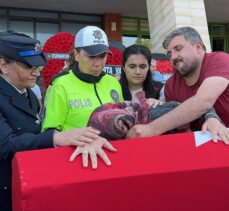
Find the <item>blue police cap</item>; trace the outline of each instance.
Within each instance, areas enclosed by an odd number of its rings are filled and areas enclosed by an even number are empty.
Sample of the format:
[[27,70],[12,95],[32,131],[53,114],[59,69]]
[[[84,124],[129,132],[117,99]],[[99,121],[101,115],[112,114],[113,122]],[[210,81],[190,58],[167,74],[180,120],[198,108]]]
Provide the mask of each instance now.
[[10,59],[15,60],[19,62],[21,62],[29,66],[30,67],[34,67],[45,66],[46,62],[46,61],[45,57],[41,50],[40,43],[39,41],[30,37],[26,35],[13,32],[1,32],[0,35],[0,55],[2,55]]

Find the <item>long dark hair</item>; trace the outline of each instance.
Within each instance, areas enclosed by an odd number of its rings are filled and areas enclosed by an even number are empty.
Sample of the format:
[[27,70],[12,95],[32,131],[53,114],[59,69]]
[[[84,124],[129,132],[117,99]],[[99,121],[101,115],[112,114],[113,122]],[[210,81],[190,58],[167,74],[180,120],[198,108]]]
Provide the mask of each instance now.
[[[67,67],[64,68],[65,71],[66,69],[66,71],[74,69],[77,65],[78,67],[78,63],[75,59],[74,49],[73,48],[70,54],[69,59],[67,61]],[[80,48],[76,48],[76,50],[78,53],[82,50]]]
[[[121,75],[120,82],[124,99],[125,100],[129,100],[129,102],[132,98],[128,85],[128,81],[125,73],[123,69],[128,58],[132,55],[139,55],[137,54],[143,55],[147,60],[150,68],[151,58],[151,53],[149,49],[145,46],[143,45],[139,45],[135,44],[126,48],[123,53],[123,59]],[[154,98],[158,99],[160,90],[161,87],[157,87],[154,82],[153,83],[151,72],[149,67],[145,81],[143,83],[143,91],[145,91],[145,94],[146,98]]]

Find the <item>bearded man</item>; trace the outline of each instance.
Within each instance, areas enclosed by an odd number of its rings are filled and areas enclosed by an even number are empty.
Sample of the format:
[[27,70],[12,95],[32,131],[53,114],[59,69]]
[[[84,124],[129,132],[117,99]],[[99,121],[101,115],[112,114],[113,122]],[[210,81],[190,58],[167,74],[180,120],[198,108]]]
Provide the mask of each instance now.
[[[183,102],[170,112],[147,125],[136,125],[128,132],[127,137],[129,138],[147,136],[158,135],[187,123],[193,121],[209,110],[211,107],[215,107],[216,112],[226,127],[229,127],[229,55],[223,52],[206,53],[206,50],[200,35],[194,28],[188,27],[183,27],[176,29],[167,35],[163,43],[163,46],[166,50],[174,67],[175,72],[166,83],[165,88],[165,95],[166,101],[172,101]],[[202,131],[209,130],[212,134],[213,141],[217,141],[217,135],[220,135],[226,144],[228,144],[229,137],[228,132],[223,125],[214,127],[216,122],[212,123],[213,119],[209,118],[203,125],[198,122],[191,124],[192,130],[200,130],[202,126]]]

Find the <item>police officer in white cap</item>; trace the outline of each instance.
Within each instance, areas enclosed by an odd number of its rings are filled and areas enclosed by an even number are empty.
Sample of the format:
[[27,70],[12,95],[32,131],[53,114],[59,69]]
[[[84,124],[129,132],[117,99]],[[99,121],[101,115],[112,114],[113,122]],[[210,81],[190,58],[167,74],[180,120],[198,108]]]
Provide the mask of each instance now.
[[41,133],[41,125],[38,115],[39,109],[39,105],[36,97],[30,89],[30,88],[34,86],[39,72],[46,63],[45,58],[42,52],[38,41],[25,35],[12,32],[2,32],[0,35],[0,129],[0,210],[9,211],[12,209],[11,198],[11,161],[15,153],[19,151],[47,148],[70,145],[77,146],[81,146],[98,138],[98,131],[91,128],[74,129],[64,132],[58,132],[57,130],[51,129]]
[[[109,75],[102,71],[106,63],[108,54],[110,54],[109,46],[107,36],[103,30],[95,26],[86,26],[79,31],[76,35],[74,46],[73,55],[68,70],[56,76],[52,81],[48,89],[45,102],[46,112],[44,121],[42,126],[44,130],[51,128],[55,128],[62,131],[68,130],[72,128],[79,128],[86,127],[91,113],[98,107],[103,104],[123,101],[121,87],[117,79],[110,75]],[[84,146],[85,147],[77,147],[72,159],[76,156],[82,153],[84,154],[83,164],[86,168],[88,165],[88,157],[91,160],[92,168],[97,168],[97,155],[100,156],[107,165],[112,165],[102,148],[105,147],[110,150],[115,151],[111,144],[104,139],[100,139]]]

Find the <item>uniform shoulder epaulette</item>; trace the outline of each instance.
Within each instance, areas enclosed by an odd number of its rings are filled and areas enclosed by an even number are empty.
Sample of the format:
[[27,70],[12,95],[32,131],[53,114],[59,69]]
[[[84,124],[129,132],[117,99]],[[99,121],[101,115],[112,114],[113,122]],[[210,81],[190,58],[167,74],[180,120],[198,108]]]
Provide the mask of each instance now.
[[66,70],[62,71],[54,76],[53,76],[51,80],[50,85],[52,85],[53,81],[58,78],[65,75],[69,74],[69,70]]

